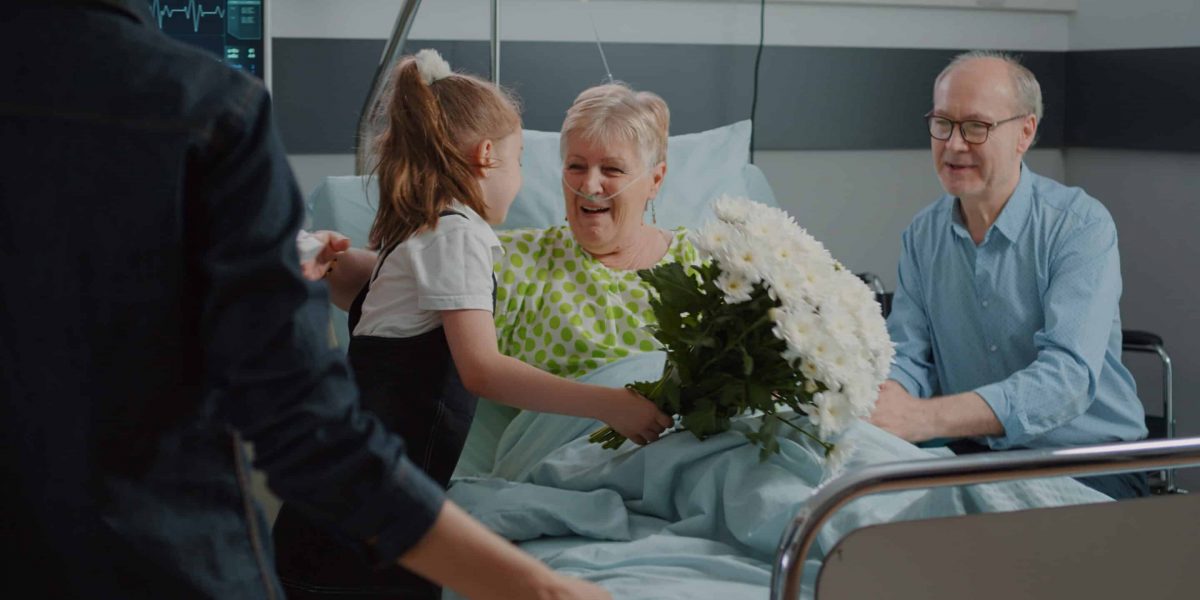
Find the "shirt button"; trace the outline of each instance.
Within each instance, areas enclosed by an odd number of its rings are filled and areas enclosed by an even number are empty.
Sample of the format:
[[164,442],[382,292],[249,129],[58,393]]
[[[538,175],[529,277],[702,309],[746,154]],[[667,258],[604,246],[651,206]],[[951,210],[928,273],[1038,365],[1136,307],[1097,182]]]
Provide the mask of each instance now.
[[997,347],[996,345],[991,345],[988,349],[992,352],[996,352],[998,348]]
[[988,307],[989,303],[987,300],[983,300],[982,302],[982,306],[985,308]]

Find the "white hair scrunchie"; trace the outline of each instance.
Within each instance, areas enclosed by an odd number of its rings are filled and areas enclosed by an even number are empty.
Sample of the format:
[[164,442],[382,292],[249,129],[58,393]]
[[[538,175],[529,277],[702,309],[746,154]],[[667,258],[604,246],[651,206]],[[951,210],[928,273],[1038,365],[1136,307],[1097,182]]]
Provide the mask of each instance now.
[[449,77],[452,73],[450,66],[447,61],[443,59],[437,51],[432,49],[423,49],[416,53],[415,58],[420,76],[427,85],[444,78]]

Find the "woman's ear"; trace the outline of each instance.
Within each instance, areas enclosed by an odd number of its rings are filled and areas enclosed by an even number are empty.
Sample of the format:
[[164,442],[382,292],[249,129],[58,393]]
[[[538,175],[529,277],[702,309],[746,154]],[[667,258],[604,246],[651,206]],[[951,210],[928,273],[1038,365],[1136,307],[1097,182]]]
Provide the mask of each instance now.
[[495,156],[496,148],[494,143],[489,139],[484,139],[475,146],[471,153],[471,157],[478,177],[487,177],[489,169],[493,168],[495,164]]
[[663,161],[654,166],[651,170],[652,191],[651,198],[656,197],[660,189],[667,170],[667,165],[665,161]]

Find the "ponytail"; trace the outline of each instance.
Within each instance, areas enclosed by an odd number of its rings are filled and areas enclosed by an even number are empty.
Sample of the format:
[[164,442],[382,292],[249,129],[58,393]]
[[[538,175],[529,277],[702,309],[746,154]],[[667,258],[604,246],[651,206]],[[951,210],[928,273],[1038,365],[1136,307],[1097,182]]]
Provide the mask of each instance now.
[[387,126],[376,142],[378,161],[374,169],[379,178],[380,205],[369,235],[369,248],[385,249],[401,242],[423,228],[434,229],[441,213],[454,199],[483,216],[487,212],[477,174],[479,167],[469,153],[484,139],[499,139],[519,129],[520,121],[515,101],[493,85],[469,75],[453,74],[427,84],[414,58],[406,57],[393,69],[391,94],[387,107]]

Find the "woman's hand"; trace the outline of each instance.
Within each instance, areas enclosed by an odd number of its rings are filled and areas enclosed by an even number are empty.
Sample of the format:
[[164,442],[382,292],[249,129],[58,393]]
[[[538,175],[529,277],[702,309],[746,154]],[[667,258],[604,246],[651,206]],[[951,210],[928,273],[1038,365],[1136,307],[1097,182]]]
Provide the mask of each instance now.
[[302,272],[305,278],[311,281],[317,281],[323,279],[331,271],[341,254],[350,248],[351,243],[349,238],[335,231],[321,230],[309,234],[311,238],[314,238],[323,245],[313,260],[301,263]]
[[673,424],[672,418],[660,411],[654,403],[632,390],[623,388],[614,389],[600,406],[600,418],[616,431],[635,443],[642,445],[655,441],[664,430]]

